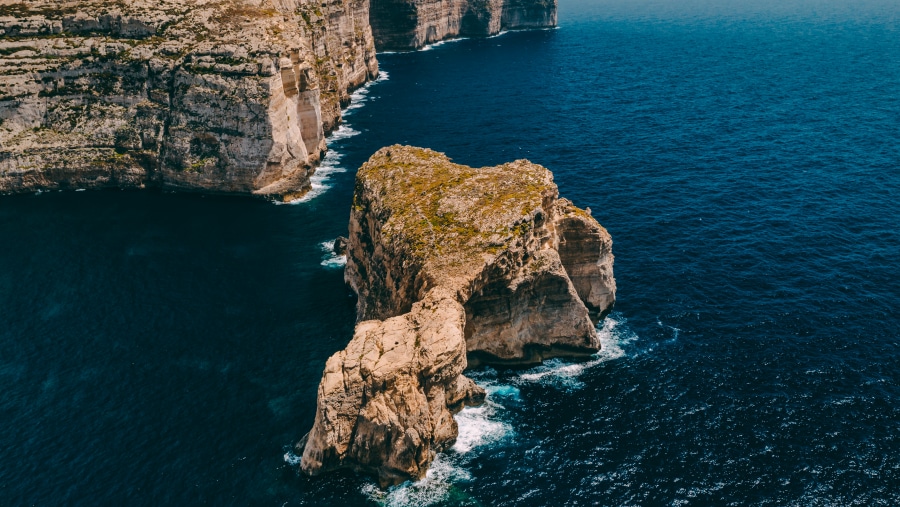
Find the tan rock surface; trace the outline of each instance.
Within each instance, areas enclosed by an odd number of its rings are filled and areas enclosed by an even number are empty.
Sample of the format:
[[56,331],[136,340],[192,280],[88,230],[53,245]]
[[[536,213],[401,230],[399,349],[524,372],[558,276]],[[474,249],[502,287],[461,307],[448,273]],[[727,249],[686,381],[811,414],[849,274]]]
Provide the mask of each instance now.
[[27,3],[0,1],[0,193],[12,193],[42,189],[156,185],[168,188],[292,197],[309,189],[309,175],[325,149],[324,134],[340,121],[340,104],[349,101],[349,91],[377,74],[377,66],[368,18],[368,0],[333,0],[323,3],[299,0],[71,1],[34,0]]
[[371,0],[371,22],[376,44],[379,49],[415,49],[441,40],[462,36],[485,36],[494,35],[504,30],[552,27],[557,24],[557,0]]
[[464,311],[459,303],[450,298],[418,302],[409,313],[382,321],[366,321],[358,324],[353,338],[347,348],[329,359],[319,388],[316,421],[303,447],[302,469],[308,473],[315,474],[343,466],[374,473],[384,485],[400,482],[411,477],[422,477],[436,452],[446,449],[456,440],[457,426],[452,414],[467,404],[481,403],[485,393],[461,373],[466,368],[465,345],[462,329]]
[[422,477],[437,452],[447,448],[456,440],[457,428],[451,414],[466,404],[479,403],[484,393],[462,374],[471,361],[528,364],[550,356],[592,354],[600,348],[595,326],[615,301],[610,235],[586,212],[560,198],[549,170],[523,160],[479,169],[455,164],[442,154],[424,149],[392,145],[377,152],[358,172],[349,229],[345,278],[358,295],[358,325],[349,346],[329,359],[319,388],[317,418],[307,438],[297,446],[303,451],[302,470],[312,475],[343,466],[377,474],[383,485]]

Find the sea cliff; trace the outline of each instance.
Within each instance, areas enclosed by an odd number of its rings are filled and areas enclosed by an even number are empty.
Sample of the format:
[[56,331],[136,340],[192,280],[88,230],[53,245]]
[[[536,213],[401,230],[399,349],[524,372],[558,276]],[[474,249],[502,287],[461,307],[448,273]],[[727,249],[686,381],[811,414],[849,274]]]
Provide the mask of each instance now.
[[452,415],[464,406],[481,403],[485,392],[462,373],[472,363],[531,364],[551,356],[586,356],[600,349],[595,326],[611,308],[616,298],[610,235],[587,212],[560,198],[549,170],[524,160],[478,169],[453,163],[445,155],[425,149],[392,145],[377,152],[358,172],[350,220],[345,279],[358,295],[356,332],[346,349],[328,359],[318,392],[317,411],[313,428],[297,448],[302,454],[302,470],[313,475],[343,467],[374,473],[383,486],[423,477],[436,453],[452,445],[459,433]]
[[0,10],[0,193],[72,188],[159,186],[172,189],[261,195],[288,199],[309,189],[309,176],[326,148],[323,136],[340,122],[340,105],[349,102],[349,92],[377,74],[375,49],[368,21],[369,0],[332,0],[320,3],[291,0],[90,1],[60,2],[46,0],[18,3],[2,0]]
[[137,1],[82,0],[65,2],[0,0],[0,194],[59,189],[153,186],[176,190],[257,195],[280,200],[294,199],[310,189],[310,176],[326,149],[325,135],[339,125],[342,105],[348,104],[350,91],[377,76],[375,26],[380,49],[412,48],[457,35],[489,35],[505,29],[556,25],[556,0],[514,0],[427,2],[373,0],[370,17],[370,0],[186,0]]

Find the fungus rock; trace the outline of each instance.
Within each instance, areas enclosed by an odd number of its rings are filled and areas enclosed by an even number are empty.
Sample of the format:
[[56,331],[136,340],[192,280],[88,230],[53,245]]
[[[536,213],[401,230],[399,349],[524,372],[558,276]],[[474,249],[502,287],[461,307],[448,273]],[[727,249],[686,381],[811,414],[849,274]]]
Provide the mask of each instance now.
[[179,190],[258,195],[288,201],[311,188],[309,178],[325,149],[325,135],[340,122],[340,106],[348,101],[350,92],[378,74],[374,43],[368,19],[369,0],[336,0],[322,4],[298,0],[135,0],[127,2],[34,0],[27,2],[0,1],[0,194],[52,189],[155,186]]
[[464,406],[481,403],[485,392],[462,374],[473,363],[533,364],[547,357],[589,355],[600,350],[595,326],[610,310],[616,298],[610,235],[590,215],[559,196],[550,171],[524,160],[478,169],[452,163],[445,155],[427,149],[393,146],[377,151],[358,172],[350,221],[345,279],[358,295],[356,332],[346,349],[329,358],[318,392],[317,411],[313,429],[297,447],[303,453],[301,469],[311,475],[342,467],[374,473],[383,486],[423,477],[436,452],[452,447],[459,431],[452,415]]

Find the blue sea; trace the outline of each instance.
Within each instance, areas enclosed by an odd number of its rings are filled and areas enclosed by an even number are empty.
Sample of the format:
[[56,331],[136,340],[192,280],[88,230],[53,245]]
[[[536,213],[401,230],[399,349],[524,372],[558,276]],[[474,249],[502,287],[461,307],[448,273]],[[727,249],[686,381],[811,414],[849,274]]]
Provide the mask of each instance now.
[[[308,199],[284,206],[250,199],[147,191],[58,192],[0,198],[0,504],[50,506],[258,505],[263,506],[799,506],[900,505],[900,4],[893,1],[560,0],[559,28],[443,43],[412,53],[381,54],[379,81],[356,93]],[[346,233],[355,169],[380,147],[396,142],[429,147],[476,167],[525,157],[553,170],[562,195],[587,208],[613,235],[619,293],[615,310],[598,329],[604,350],[586,362],[552,361],[533,369],[481,369],[470,373],[489,392],[486,405],[459,413],[460,439],[449,452],[439,455],[427,478],[381,492],[370,478],[343,471],[315,479],[298,475],[292,445],[312,426],[318,383],[326,358],[349,342],[354,323],[354,297],[342,282],[342,260],[330,254],[328,241]]]

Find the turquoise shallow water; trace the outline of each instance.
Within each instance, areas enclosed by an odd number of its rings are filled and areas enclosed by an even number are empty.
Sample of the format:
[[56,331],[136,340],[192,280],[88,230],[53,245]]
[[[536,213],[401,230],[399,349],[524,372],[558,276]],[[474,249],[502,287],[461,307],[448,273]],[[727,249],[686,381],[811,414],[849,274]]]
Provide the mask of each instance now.
[[[0,496],[8,505],[896,505],[900,500],[900,317],[900,235],[896,227],[900,197],[900,9],[892,3],[762,2],[600,2],[561,2],[559,29],[442,44],[423,52],[380,55],[384,78],[362,93],[335,139],[315,197],[300,205],[280,206],[244,199],[145,192],[79,192],[7,197],[0,200],[0,345]],[[613,234],[620,302],[600,331],[605,351],[587,363],[554,362],[529,370],[472,372],[490,394],[486,406],[460,413],[461,439],[424,482],[380,493],[366,478],[341,473],[315,480],[296,476],[289,448],[312,424],[317,383],[327,356],[345,345],[353,329],[353,299],[324,243],[346,231],[354,169],[383,144],[426,145],[476,167],[526,157],[553,170],[562,194],[592,212]]]

